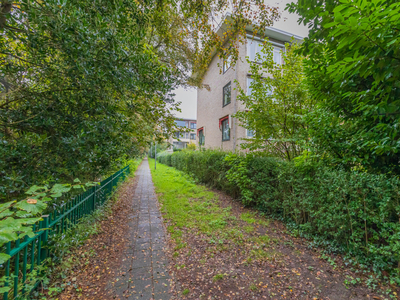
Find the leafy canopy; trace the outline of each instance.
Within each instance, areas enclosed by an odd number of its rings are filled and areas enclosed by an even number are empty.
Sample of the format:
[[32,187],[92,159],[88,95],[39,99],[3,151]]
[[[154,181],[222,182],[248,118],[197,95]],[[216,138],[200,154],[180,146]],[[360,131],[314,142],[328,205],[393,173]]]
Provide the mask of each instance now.
[[318,109],[308,117],[308,123],[311,129],[311,137],[310,146],[317,155],[329,158],[329,162],[342,164],[349,167],[357,165],[376,172],[394,172],[398,174],[400,170],[398,166],[399,156],[400,78],[400,40],[398,39],[400,24],[398,16],[400,12],[400,5],[399,1],[373,0],[369,1],[351,0],[309,0],[290,4],[288,9],[301,15],[300,21],[310,26],[310,33],[304,44],[303,53],[308,56],[305,62],[311,95],[318,101]]

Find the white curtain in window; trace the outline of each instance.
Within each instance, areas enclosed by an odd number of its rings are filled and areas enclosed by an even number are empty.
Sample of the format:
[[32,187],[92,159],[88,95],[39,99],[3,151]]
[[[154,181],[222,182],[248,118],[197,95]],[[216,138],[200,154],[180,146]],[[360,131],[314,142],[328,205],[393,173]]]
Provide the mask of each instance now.
[[274,63],[279,64],[279,65],[282,64],[282,59],[281,52],[282,48],[276,47],[274,47],[273,54]]
[[[250,59],[251,61],[255,61],[256,55],[258,53],[260,53],[262,59],[266,55],[261,51],[263,46],[263,42],[251,39],[247,39],[247,55]],[[273,51],[273,58],[275,63],[280,64],[282,63],[282,57],[280,51],[284,48],[282,47],[274,46]]]

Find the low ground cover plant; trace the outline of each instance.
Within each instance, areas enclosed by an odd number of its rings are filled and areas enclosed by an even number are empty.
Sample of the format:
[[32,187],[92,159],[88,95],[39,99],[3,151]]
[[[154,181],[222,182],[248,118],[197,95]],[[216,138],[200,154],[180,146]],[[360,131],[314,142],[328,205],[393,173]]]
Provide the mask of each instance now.
[[349,263],[357,264],[361,269],[372,270],[377,276],[390,278],[390,282],[399,284],[400,256],[400,197],[399,192],[400,182],[399,178],[356,171],[349,171],[321,166],[307,165],[303,163],[287,162],[268,157],[235,154],[212,150],[204,151],[184,151],[158,157],[158,161],[188,173],[200,182],[224,191],[240,200],[246,205],[255,207],[286,222],[293,233],[313,238],[313,245],[322,245],[330,252],[345,253]]

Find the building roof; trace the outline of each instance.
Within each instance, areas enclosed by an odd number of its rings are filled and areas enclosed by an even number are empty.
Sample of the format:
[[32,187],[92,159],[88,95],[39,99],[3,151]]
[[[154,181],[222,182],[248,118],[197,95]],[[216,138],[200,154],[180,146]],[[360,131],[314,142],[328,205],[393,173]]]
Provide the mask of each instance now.
[[[304,38],[304,37],[299,36],[279,29],[272,27],[266,27],[264,33],[265,36],[268,37],[281,41],[288,42],[290,42],[292,38],[293,37],[295,41],[301,43]],[[232,18],[232,14],[228,12],[218,26],[216,30],[217,34],[221,37],[223,37],[223,33],[227,30],[227,25],[233,20]],[[255,26],[250,24],[246,26],[246,30],[250,32],[252,32],[254,27]]]
[[[266,37],[269,37],[279,41],[286,42],[290,42],[293,37],[294,41],[298,43],[302,43],[304,37],[299,36],[279,29],[272,27],[266,27],[264,33]],[[228,12],[225,16],[221,21],[217,27],[216,30],[217,35],[222,39],[224,44],[228,39],[228,35],[223,36],[226,31],[229,23],[232,22],[232,14]],[[246,25],[246,31],[253,32],[254,25]],[[216,49],[214,48],[211,53],[211,58],[213,58],[217,53]]]
[[184,121],[198,121],[196,119],[184,118],[180,118],[176,117],[175,120]]

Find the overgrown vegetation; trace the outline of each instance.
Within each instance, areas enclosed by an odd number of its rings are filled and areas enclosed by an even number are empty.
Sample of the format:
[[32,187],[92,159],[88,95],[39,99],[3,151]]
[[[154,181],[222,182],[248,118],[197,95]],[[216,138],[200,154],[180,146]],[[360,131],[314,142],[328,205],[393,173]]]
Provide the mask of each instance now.
[[[76,226],[72,228],[62,235],[55,237],[49,246],[49,250],[53,255],[48,260],[44,266],[41,279],[43,288],[32,293],[32,295],[38,299],[45,299],[46,295],[56,299],[57,294],[64,290],[67,286],[77,284],[73,282],[67,282],[65,279],[71,275],[71,271],[78,266],[82,266],[82,264],[87,264],[90,257],[96,255],[95,251],[90,251],[82,253],[78,256],[74,255],[83,244],[95,234],[99,233],[101,222],[107,219],[110,215],[115,204],[119,201],[121,189],[117,189],[114,195],[102,206],[91,214],[82,218]],[[140,163],[140,159],[130,164],[131,172],[129,177],[134,177],[134,173]],[[45,296],[42,291],[46,292]]]
[[398,37],[400,25],[400,3],[396,0],[326,0],[322,1],[310,0],[289,4],[289,11],[298,13],[303,24],[308,25],[310,31],[302,46],[302,52],[305,56],[305,71],[310,95],[317,103],[317,108],[304,119],[309,129],[307,147],[315,160],[321,160],[330,165],[340,165],[347,169],[360,168],[375,173],[391,173],[400,174],[399,163],[400,146],[399,142],[400,90],[400,41]]
[[[199,181],[222,190],[235,197],[239,197],[245,205],[253,206],[264,212],[286,221],[293,232],[313,238],[315,245],[323,245],[330,252],[346,253],[348,262],[358,265],[366,273],[371,266],[375,274],[382,278],[389,276],[392,283],[399,283],[400,239],[400,182],[398,178],[332,168],[283,161],[268,157],[246,156],[209,150],[203,151],[182,152],[161,156],[159,162],[172,166],[189,174]],[[243,216],[248,223],[252,221],[249,216]]]
[[[113,188],[122,183],[116,180],[123,177],[113,177],[114,186],[111,185],[112,181],[107,181],[109,186],[103,185],[103,190],[97,194],[97,205],[92,202],[95,198],[89,195],[94,195],[95,188],[86,191],[85,187],[97,186],[97,183],[91,183],[81,184],[77,178],[74,185],[62,184],[57,184],[50,188],[46,186],[33,186],[27,193],[27,199],[5,203],[0,206],[0,215],[9,217],[0,221],[0,262],[3,266],[8,264],[10,276],[6,277],[5,268],[0,271],[0,281],[8,284],[0,288],[0,294],[9,293],[7,297],[16,297],[17,292],[19,298],[28,297],[32,289],[39,283],[47,285],[49,278],[55,270],[60,271],[74,260],[63,261],[64,256],[68,253],[71,247],[78,247],[92,234],[96,232],[96,221],[110,209],[111,205],[107,202],[102,205],[100,201],[105,201],[115,192]],[[133,160],[128,164],[133,175],[141,160]],[[86,193],[70,193],[71,189],[83,189]],[[15,277],[14,270],[21,270],[21,274]],[[35,225],[46,217],[47,223],[42,222],[39,226]],[[25,247],[18,249],[23,242],[29,242]],[[22,252],[24,256],[24,260],[19,259]],[[69,197],[73,196],[73,202]],[[9,256],[11,250],[13,254]],[[29,238],[33,238],[30,242]]]
[[262,55],[257,52],[257,58],[253,61],[247,59],[250,66],[251,82],[246,91],[239,87],[238,99],[244,104],[245,109],[236,113],[234,117],[238,119],[246,129],[252,131],[253,137],[244,139],[246,142],[241,144],[242,148],[266,152],[273,156],[288,160],[292,160],[303,152],[303,142],[307,127],[302,117],[312,111],[315,101],[309,97],[306,82],[303,65],[303,57],[297,53],[301,46],[296,43],[286,43],[285,51],[281,51],[283,64],[274,62],[273,47],[267,40],[262,47]]
[[[18,197],[32,185],[47,182],[69,182],[78,177],[84,182],[91,181],[121,166],[120,160],[129,159],[144,151],[154,136],[159,142],[175,130],[174,117],[170,111],[178,109],[178,103],[174,102],[172,90],[180,85],[197,84],[210,59],[211,49],[217,49],[225,57],[237,54],[238,41],[244,42],[245,26],[254,22],[261,28],[269,25],[279,16],[276,8],[264,5],[262,1],[243,0],[231,2],[223,0],[210,0],[198,2],[190,0],[111,1],[103,0],[90,1],[80,0],[65,1],[53,0],[46,1],[2,0],[0,7],[0,128],[0,202],[9,201]],[[213,30],[219,25],[212,16],[224,13],[228,10],[237,10],[236,14],[225,33],[232,38],[229,46]],[[193,79],[189,74],[198,74]]]

